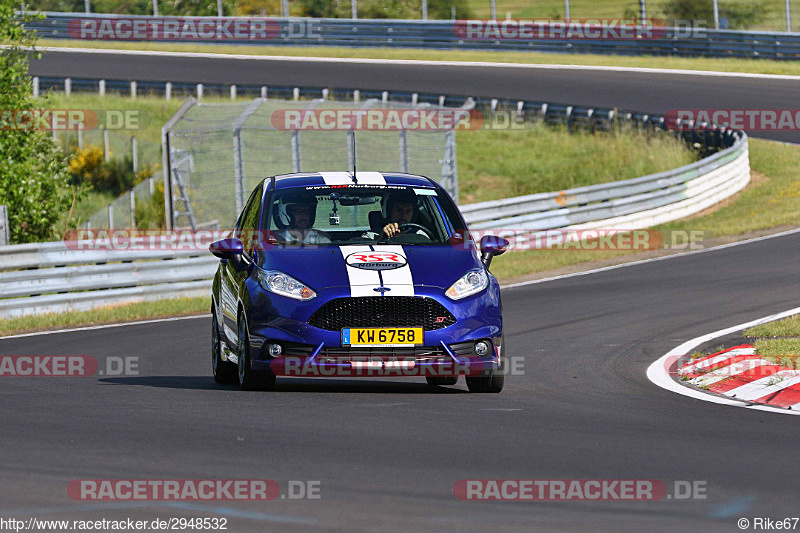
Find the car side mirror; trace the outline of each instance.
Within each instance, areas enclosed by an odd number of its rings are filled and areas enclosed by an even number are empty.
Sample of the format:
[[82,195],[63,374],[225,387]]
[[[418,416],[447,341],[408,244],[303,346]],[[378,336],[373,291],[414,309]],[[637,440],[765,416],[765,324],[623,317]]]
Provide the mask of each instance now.
[[236,271],[243,270],[247,266],[247,262],[243,256],[244,249],[243,244],[238,238],[226,238],[212,243],[209,247],[210,252],[224,262],[230,262]]
[[507,249],[510,244],[508,240],[500,237],[490,235],[486,235],[480,240],[481,259],[485,267],[488,269],[494,256],[502,255]]

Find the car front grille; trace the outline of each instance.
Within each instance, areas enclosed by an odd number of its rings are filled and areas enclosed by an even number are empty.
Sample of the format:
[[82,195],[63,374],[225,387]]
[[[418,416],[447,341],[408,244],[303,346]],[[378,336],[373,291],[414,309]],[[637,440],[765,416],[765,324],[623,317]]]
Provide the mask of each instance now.
[[309,320],[309,325],[331,331],[339,331],[343,328],[407,327],[421,327],[426,331],[437,330],[454,324],[456,321],[452,314],[434,299],[409,296],[379,296],[375,297],[340,298],[329,301],[314,313]]

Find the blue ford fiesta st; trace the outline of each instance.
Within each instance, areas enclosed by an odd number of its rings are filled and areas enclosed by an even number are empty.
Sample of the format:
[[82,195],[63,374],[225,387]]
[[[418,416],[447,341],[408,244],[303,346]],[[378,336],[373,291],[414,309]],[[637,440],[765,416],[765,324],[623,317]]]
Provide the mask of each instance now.
[[212,285],[212,355],[214,379],[220,383],[237,383],[245,390],[274,388],[277,376],[334,377],[341,376],[421,376],[432,386],[455,385],[462,374],[471,392],[501,392],[504,382],[502,309],[499,284],[488,268],[493,257],[504,252],[509,242],[488,236],[475,244],[458,209],[444,189],[427,177],[407,174],[370,172],[324,172],[286,174],[265,179],[255,188],[238,219],[232,237],[212,243],[209,250],[221,260]]

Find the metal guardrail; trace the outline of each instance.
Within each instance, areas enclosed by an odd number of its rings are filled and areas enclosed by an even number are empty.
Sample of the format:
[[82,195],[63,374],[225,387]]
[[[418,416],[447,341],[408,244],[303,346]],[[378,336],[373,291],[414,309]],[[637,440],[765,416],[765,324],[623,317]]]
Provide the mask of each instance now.
[[7,317],[86,310],[102,306],[119,305],[136,301],[181,297],[204,296],[210,293],[211,282],[219,260],[203,251],[193,250],[189,251],[83,250],[70,247],[66,242],[50,242],[0,247],[0,316]]
[[555,228],[578,229],[604,226],[616,229],[638,229],[678,219],[700,211],[737,192],[748,184],[750,172],[747,136],[742,136],[734,145],[700,161],[673,170],[633,179],[589,186],[556,192],[544,193],[460,206],[470,228],[482,230],[508,228],[532,233]]
[[[511,229],[525,233],[558,228],[581,229],[598,228],[635,229],[659,224],[698,212],[741,190],[749,181],[749,161],[747,137],[743,132],[720,129],[674,132],[695,147],[713,154],[700,161],[669,171],[633,179],[549,193],[544,193],[460,206],[470,227],[476,230]],[[0,315],[9,317],[45,313],[78,311],[100,306],[123,304],[135,301],[208,294],[218,260],[203,251],[98,251],[73,249],[63,242],[0,246]],[[624,113],[615,109],[587,108],[558,104],[478,98],[475,102],[490,120],[495,112],[506,111],[528,120],[533,118],[574,127],[606,129],[619,122],[664,130],[664,117],[638,113]],[[391,100],[462,105],[469,97],[392,92]],[[325,89],[327,96],[333,98],[390,98],[389,92]],[[321,88],[268,87],[270,95],[283,94],[306,98],[319,96]],[[242,88],[265,93],[265,87]]]
[[[238,40],[230,38],[223,40],[192,40],[191,42],[301,46],[398,47],[445,49],[518,51],[536,51],[630,55],[635,54],[682,56],[756,58],[791,60],[800,59],[800,33],[742,31],[678,28],[665,28],[652,38],[628,39],[581,39],[569,38],[547,39],[463,39],[455,29],[455,21],[387,20],[319,19],[296,19],[275,19],[281,30],[273,38],[261,40]],[[68,22],[82,18],[102,18],[147,19],[152,17],[48,12],[45,19],[27,24],[28,28],[35,29],[42,37],[54,39],[69,39]],[[294,25],[303,23],[304,31],[293,31]]]

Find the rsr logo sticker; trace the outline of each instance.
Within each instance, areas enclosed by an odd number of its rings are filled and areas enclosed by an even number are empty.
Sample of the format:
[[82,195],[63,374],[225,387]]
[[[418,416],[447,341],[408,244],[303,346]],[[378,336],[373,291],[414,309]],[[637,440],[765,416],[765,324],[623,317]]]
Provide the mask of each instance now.
[[357,268],[369,270],[388,270],[400,268],[407,264],[406,258],[398,253],[388,252],[356,252],[347,256],[346,261],[347,265]]

